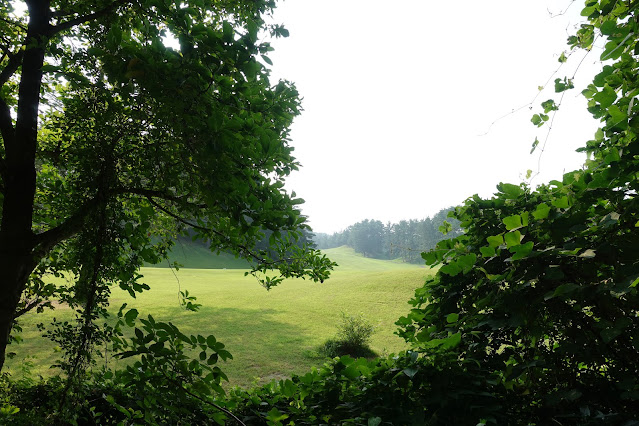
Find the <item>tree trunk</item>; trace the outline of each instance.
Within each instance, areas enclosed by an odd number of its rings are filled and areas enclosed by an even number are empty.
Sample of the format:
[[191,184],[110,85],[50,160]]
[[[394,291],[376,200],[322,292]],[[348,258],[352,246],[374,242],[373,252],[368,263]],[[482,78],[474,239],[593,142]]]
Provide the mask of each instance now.
[[35,157],[37,144],[38,113],[44,56],[50,19],[49,0],[28,0],[27,4],[29,11],[29,21],[25,43],[28,47],[24,54],[18,95],[17,118],[13,137],[4,139],[6,162],[6,168],[4,176],[4,195],[0,228],[0,372],[4,365],[6,350],[16,309],[30,274],[36,264],[33,259],[34,235],[32,231],[33,211],[36,183]]

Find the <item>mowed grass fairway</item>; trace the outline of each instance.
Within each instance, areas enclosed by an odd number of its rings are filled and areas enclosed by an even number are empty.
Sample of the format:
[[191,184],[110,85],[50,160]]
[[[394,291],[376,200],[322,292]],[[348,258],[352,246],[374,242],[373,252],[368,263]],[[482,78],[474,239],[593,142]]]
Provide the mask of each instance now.
[[[231,385],[246,386],[256,381],[263,382],[308,371],[312,366],[321,365],[325,360],[316,354],[316,348],[328,338],[334,337],[343,312],[347,314],[361,313],[377,327],[372,339],[372,349],[381,354],[396,352],[405,348],[403,341],[393,334],[396,328],[394,322],[410,310],[407,302],[431,271],[421,266],[363,258],[347,247],[325,250],[328,256],[339,264],[331,278],[322,284],[301,280],[289,280],[268,292],[251,276],[244,277],[244,270],[202,269],[183,268],[176,272],[166,268],[142,268],[144,280],[152,289],[133,299],[123,292],[114,290],[111,305],[115,312],[123,302],[137,309],[142,317],[152,314],[157,321],[172,321],[186,334],[214,334],[233,355],[235,359],[219,364],[229,377]],[[69,308],[59,308],[54,311],[28,317],[22,321],[24,342],[11,348],[18,355],[9,362],[9,371],[19,373],[26,355],[31,356],[35,373],[48,375],[46,368],[57,358],[52,344],[35,329],[35,324],[41,321],[47,323],[54,316],[61,318],[69,315]],[[180,305],[177,294],[180,289],[189,291],[202,306],[198,312],[185,311]],[[108,366],[116,366],[111,358]]]

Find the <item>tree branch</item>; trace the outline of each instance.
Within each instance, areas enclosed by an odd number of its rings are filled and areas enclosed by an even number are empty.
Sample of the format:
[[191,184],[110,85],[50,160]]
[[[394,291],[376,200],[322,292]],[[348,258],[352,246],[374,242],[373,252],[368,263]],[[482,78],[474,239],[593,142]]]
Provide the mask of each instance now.
[[41,259],[45,256],[58,244],[62,241],[71,237],[79,232],[83,228],[85,219],[90,213],[98,208],[100,204],[96,199],[91,199],[83,205],[72,215],[61,224],[42,233],[38,234],[34,237],[35,245],[33,252],[33,262],[37,264]]
[[207,205],[203,203],[198,204],[187,201],[189,195],[182,195],[180,196],[172,194],[168,192],[144,188],[134,188],[120,187],[112,191],[116,194],[129,194],[142,196],[148,198],[150,197],[155,198],[160,198],[169,201],[171,201],[192,207],[201,209],[207,207]]
[[[210,232],[227,241],[229,240],[228,236],[215,229],[201,226],[193,223],[174,213],[158,203],[149,195],[146,199],[154,206],[179,222],[192,228],[206,232]],[[255,253],[245,245],[237,244],[234,246],[249,257],[261,264],[268,264],[264,258]]]
[[119,0],[114,2],[109,6],[103,9],[93,13],[75,18],[58,24],[52,27],[51,26],[50,35],[54,35],[60,32],[74,27],[78,25],[98,19],[107,15],[115,9],[120,6],[128,3],[128,0]]
[[13,55],[11,55],[8,63],[5,67],[0,74],[0,86],[4,85],[11,77],[16,71],[22,63],[22,58],[25,51],[21,49]]
[[13,318],[15,319],[29,312],[35,308],[39,306],[44,305],[49,301],[45,299],[35,299],[29,303],[23,308],[15,312]]

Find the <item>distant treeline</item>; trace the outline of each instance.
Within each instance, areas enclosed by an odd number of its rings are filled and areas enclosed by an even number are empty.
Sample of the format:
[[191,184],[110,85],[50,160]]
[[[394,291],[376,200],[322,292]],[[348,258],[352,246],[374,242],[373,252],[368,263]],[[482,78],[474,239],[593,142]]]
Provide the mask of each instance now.
[[[461,232],[458,221],[447,217],[448,213],[455,208],[450,207],[441,210],[431,218],[427,218],[420,220],[403,220],[398,223],[390,223],[385,224],[378,220],[365,220],[350,226],[344,231],[332,234],[316,233],[313,239],[318,249],[326,249],[346,245],[351,247],[357,252],[367,257],[379,259],[395,259],[399,258],[406,262],[413,263],[422,263],[421,253],[435,247],[436,243],[443,239],[457,235]],[[449,233],[445,236],[440,230],[445,221],[450,224]]]

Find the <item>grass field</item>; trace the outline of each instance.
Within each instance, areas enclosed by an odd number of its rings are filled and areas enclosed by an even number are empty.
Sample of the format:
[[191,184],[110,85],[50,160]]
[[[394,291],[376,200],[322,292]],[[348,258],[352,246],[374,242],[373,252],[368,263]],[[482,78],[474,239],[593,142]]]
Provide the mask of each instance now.
[[176,261],[185,268],[202,269],[250,269],[249,263],[245,260],[228,253],[221,253],[218,255],[212,255],[211,251],[205,245],[193,243],[188,240],[179,238],[172,248],[170,254],[170,262],[166,261],[155,265],[147,265],[153,267],[168,268],[171,262]]
[[[113,291],[112,304],[115,310],[124,302],[138,309],[141,315],[152,314],[156,320],[171,321],[187,334],[212,334],[227,346],[234,359],[220,365],[229,377],[231,385],[245,385],[304,372],[325,361],[314,350],[325,340],[334,336],[342,313],[353,314],[361,313],[377,327],[372,339],[372,349],[381,354],[395,352],[404,348],[403,340],[392,334],[395,330],[394,321],[409,310],[408,300],[416,288],[422,284],[429,270],[419,266],[364,258],[355,254],[350,248],[342,248],[326,250],[326,254],[339,264],[332,277],[322,284],[299,280],[290,280],[268,292],[259,285],[252,276],[244,277],[244,270],[200,269],[182,269],[175,271],[165,268],[143,268],[142,272],[151,289],[134,300],[123,292]],[[41,337],[34,324],[39,321],[47,323],[54,316],[61,318],[70,314],[68,308],[59,308],[54,311],[26,318],[22,321],[24,342],[12,349],[19,354],[9,362],[9,370],[18,374],[25,364],[25,353],[34,365],[33,373],[50,375],[44,367],[50,365],[58,355],[49,341]],[[198,312],[187,312],[181,308],[177,295],[179,289],[187,289],[203,305]],[[108,365],[114,366],[112,359]]]

